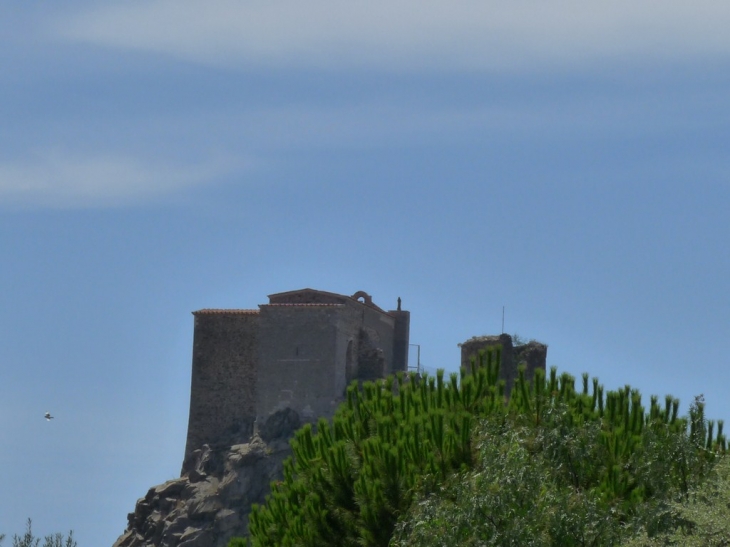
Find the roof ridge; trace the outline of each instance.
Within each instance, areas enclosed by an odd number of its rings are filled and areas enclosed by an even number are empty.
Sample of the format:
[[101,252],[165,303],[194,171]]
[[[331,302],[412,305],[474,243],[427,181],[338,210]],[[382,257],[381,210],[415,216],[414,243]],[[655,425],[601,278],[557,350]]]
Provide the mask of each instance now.
[[191,312],[193,315],[204,314],[219,314],[242,315],[252,315],[260,313],[258,309],[225,309],[209,308],[206,308]]

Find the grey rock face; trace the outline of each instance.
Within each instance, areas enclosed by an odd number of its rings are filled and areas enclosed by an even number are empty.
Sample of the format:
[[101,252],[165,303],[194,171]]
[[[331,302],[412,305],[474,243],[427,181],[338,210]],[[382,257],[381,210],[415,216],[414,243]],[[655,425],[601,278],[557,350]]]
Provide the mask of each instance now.
[[[262,503],[270,489],[271,481],[281,479],[283,461],[291,452],[287,438],[277,436],[278,431],[267,431],[271,437],[267,444],[256,434],[249,443],[234,445],[225,450],[213,450],[207,444],[195,451],[182,477],[152,488],[137,503],[134,512],[128,515],[128,528],[113,547],[225,547],[231,537],[247,535],[248,517],[253,503]],[[281,427],[291,434],[292,416],[281,420]]]

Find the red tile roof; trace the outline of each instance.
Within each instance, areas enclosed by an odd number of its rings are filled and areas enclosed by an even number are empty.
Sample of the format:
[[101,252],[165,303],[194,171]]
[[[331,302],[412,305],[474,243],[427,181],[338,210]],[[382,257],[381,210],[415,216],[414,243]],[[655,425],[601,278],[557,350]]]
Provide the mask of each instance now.
[[193,315],[210,315],[214,314],[225,315],[255,315],[259,313],[259,310],[255,309],[203,309],[192,312]]
[[261,307],[342,307],[346,304],[334,303],[273,303],[269,304],[262,304]]

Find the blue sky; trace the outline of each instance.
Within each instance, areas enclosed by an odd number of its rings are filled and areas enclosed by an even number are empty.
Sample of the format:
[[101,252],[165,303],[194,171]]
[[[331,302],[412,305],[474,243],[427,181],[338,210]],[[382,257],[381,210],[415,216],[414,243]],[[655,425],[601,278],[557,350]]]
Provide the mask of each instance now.
[[[193,321],[190,312],[202,308],[254,308],[272,293],[307,287],[348,294],[365,289],[381,307],[393,308],[399,295],[412,314],[411,335],[428,370],[457,368],[460,342],[474,335],[500,332],[503,305],[506,331],[549,343],[548,363],[575,374],[587,371],[611,390],[629,383],[644,393],[679,396],[684,414],[694,395],[704,394],[711,418],[730,418],[726,343],[730,328],[730,250],[728,244],[730,108],[730,5],[718,2],[649,2],[507,1],[293,2],[150,0],[117,2],[7,2],[0,6],[0,308],[0,464],[6,473],[0,495],[0,533],[20,533],[28,516],[39,534],[73,529],[82,546],[111,545],[126,526],[126,515],[148,488],[179,475],[187,424]],[[46,424],[45,410],[57,417]]]

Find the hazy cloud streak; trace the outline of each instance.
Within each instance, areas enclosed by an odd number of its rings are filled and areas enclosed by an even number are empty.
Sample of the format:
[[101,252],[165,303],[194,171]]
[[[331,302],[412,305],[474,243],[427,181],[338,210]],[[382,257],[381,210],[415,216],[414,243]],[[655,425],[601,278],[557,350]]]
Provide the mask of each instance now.
[[232,166],[223,162],[213,162],[206,164],[190,166],[174,166],[150,163],[131,157],[108,155],[81,157],[53,151],[23,161],[0,163],[0,204],[25,206],[69,208],[78,207],[114,207],[140,203],[161,198],[191,187],[210,183],[217,177],[231,170]]
[[331,68],[363,66],[387,69],[443,68],[448,69],[523,68],[542,63],[566,65],[593,61],[602,58],[680,58],[706,54],[726,56],[730,51],[730,4],[709,0],[698,0],[691,3],[674,0],[634,2],[627,0],[604,3],[564,0],[549,2],[533,0],[411,0],[356,3],[327,0],[266,2],[223,0],[158,0],[120,2],[82,11],[57,23],[58,33],[67,39],[110,47],[157,52],[207,64],[233,65],[300,66]]

